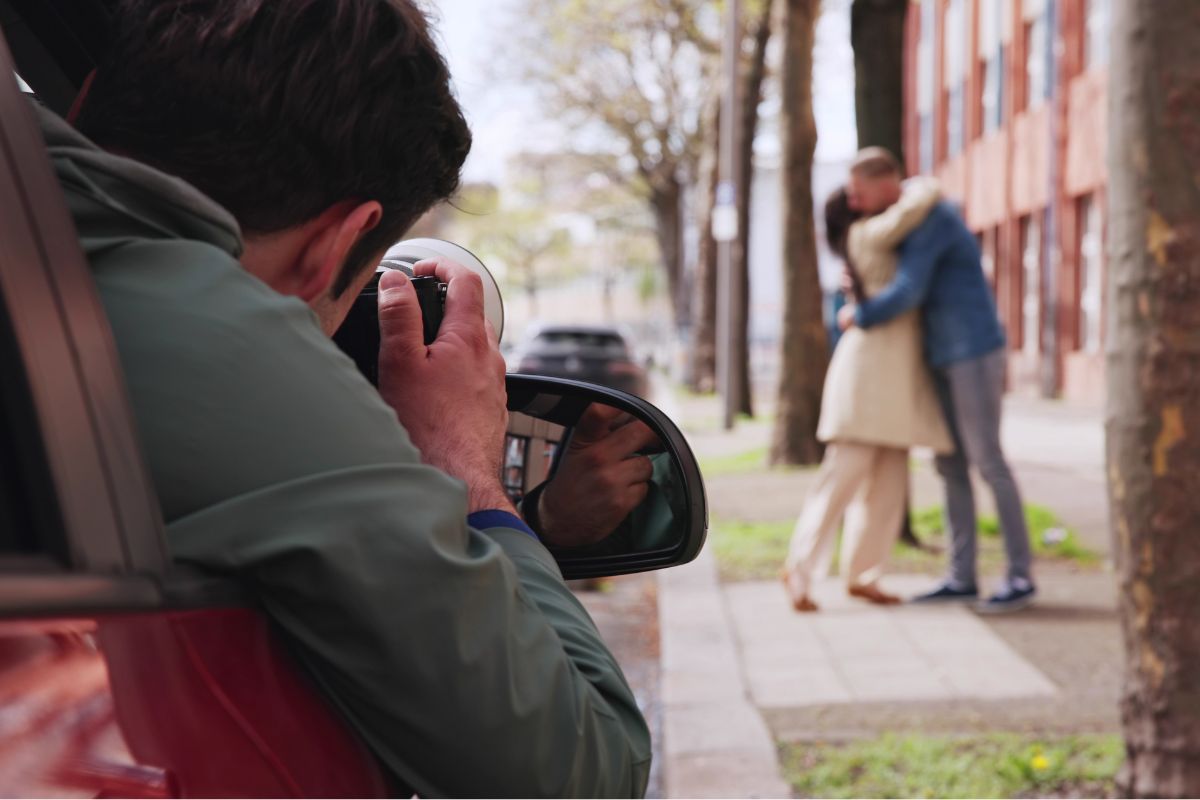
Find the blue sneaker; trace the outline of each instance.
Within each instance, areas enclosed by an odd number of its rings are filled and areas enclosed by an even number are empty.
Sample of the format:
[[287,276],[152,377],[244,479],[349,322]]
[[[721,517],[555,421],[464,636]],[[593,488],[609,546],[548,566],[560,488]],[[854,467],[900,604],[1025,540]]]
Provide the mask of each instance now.
[[1015,578],[1006,583],[1001,590],[976,606],[976,610],[982,614],[1000,614],[1018,611],[1030,605],[1036,596],[1036,587],[1027,579]]
[[937,603],[948,602],[977,601],[979,596],[977,588],[973,586],[965,588],[960,588],[948,582],[944,582],[932,591],[913,597],[909,602],[916,603]]

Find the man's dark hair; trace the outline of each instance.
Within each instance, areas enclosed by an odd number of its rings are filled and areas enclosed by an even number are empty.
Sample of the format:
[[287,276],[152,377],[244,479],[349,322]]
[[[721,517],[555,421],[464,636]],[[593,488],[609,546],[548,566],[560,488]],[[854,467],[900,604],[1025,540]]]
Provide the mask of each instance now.
[[272,233],[309,221],[340,201],[377,201],[384,207],[381,222],[357,243],[332,288],[340,295],[369,264],[368,258],[398,240],[426,209],[454,194],[471,142],[470,131],[451,89],[447,65],[438,51],[423,13],[407,0],[122,0],[115,15],[111,47],[97,70],[75,124],[96,143],[184,179],[230,210],[247,234]]

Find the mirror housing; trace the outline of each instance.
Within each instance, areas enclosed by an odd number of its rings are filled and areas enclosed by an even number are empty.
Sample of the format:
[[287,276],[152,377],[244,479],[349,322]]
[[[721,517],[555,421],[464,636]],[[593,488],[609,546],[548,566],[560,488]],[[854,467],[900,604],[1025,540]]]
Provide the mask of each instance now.
[[[667,416],[647,401],[624,392],[572,380],[510,373],[506,378],[510,420],[504,479],[506,487],[517,502],[530,497],[535,505],[541,489],[550,486],[565,458],[570,458],[574,430],[584,414],[597,405],[607,415],[616,415],[645,426],[646,434],[657,437],[653,450],[654,474],[648,484],[668,482],[647,494],[642,504],[657,503],[659,513],[631,512],[619,525],[622,546],[614,547],[605,540],[591,546],[563,548],[546,543],[566,579],[597,578],[652,570],[688,563],[698,555],[706,539],[708,523],[705,491],[698,464],[683,434]],[[539,526],[535,508],[522,511],[535,531]],[[544,447],[545,458],[535,458],[537,445]],[[670,513],[661,513],[668,503],[663,497],[669,497]]]

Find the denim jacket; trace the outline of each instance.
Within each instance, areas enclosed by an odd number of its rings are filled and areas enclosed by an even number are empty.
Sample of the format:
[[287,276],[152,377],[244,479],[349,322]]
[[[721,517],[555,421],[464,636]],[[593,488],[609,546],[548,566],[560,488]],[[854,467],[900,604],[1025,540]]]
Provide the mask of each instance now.
[[934,207],[927,218],[900,244],[897,274],[890,285],[858,306],[855,323],[864,328],[883,323],[916,306],[922,306],[925,358],[935,368],[983,356],[1005,345],[1005,336],[997,314],[994,298],[982,269],[978,244],[954,208],[944,200]]

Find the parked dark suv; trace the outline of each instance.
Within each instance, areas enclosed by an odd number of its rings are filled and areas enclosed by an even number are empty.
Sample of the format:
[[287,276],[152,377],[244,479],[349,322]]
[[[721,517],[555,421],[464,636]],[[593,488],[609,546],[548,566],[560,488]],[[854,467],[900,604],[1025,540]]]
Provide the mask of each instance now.
[[614,326],[562,325],[539,327],[519,353],[516,373],[566,378],[598,384],[645,398],[649,388],[646,370],[634,360],[629,343],[619,330]]

